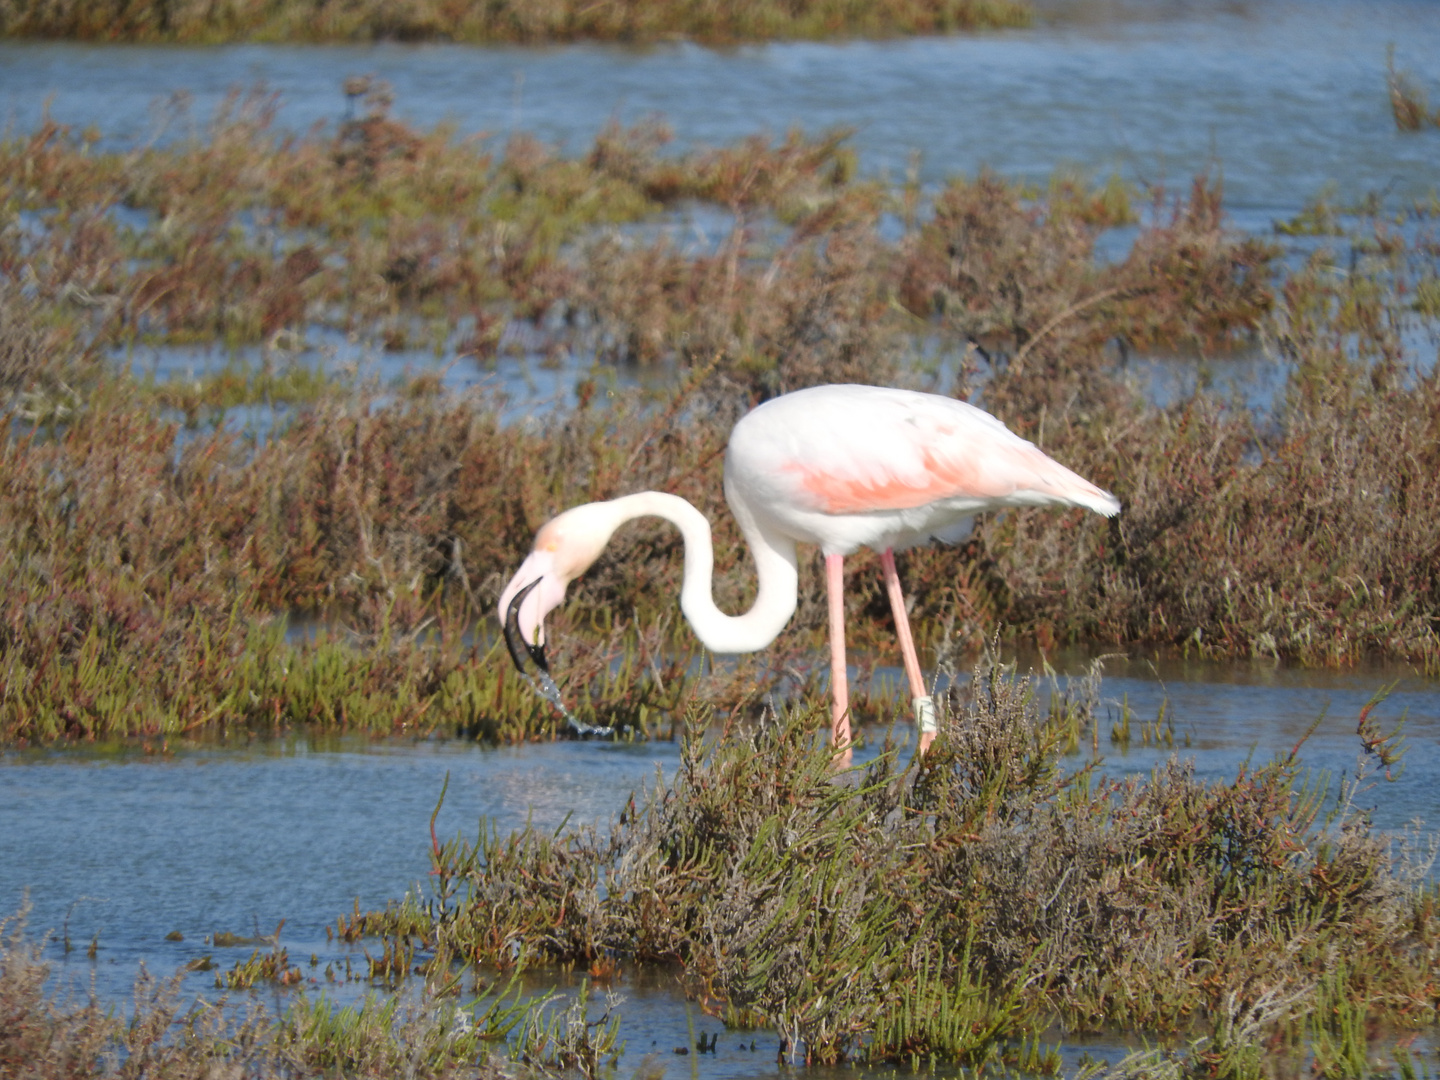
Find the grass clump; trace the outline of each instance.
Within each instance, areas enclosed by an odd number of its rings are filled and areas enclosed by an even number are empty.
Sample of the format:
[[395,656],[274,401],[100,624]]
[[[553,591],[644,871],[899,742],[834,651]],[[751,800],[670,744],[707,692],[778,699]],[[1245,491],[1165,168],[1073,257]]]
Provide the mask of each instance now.
[[1411,73],[1395,66],[1395,49],[1393,43],[1387,47],[1386,60],[1386,84],[1393,117],[1398,130],[1410,132],[1421,130],[1428,122],[1440,125],[1440,114],[1432,116],[1429,111],[1426,93]]
[[[472,623],[490,612],[470,586],[458,553],[500,563],[483,551],[504,540],[468,509],[467,476],[512,464],[527,451],[468,407],[383,410],[375,417],[332,400],[259,449],[221,430],[176,450],[177,427],[126,401],[95,405],[55,438],[36,428],[0,447],[1,531],[9,579],[1,639],[6,677],[0,700],[0,729],[9,742],[284,729],[296,724],[373,732],[457,729],[513,740],[551,732],[557,720],[514,675],[507,675],[489,641],[467,642]],[[593,646],[574,641],[567,652],[579,712],[643,732],[647,715],[667,712],[689,685],[687,654],[667,651],[656,629],[626,620]],[[342,628],[293,642],[278,611],[322,612],[339,608]],[[519,505],[513,503],[515,536],[531,531]],[[454,534],[442,523],[451,519],[472,524]],[[402,455],[414,469],[397,469]]]
[[987,661],[947,696],[941,737],[925,760],[902,770],[889,746],[870,766],[836,778],[828,748],[816,745],[814,710],[798,709],[746,730],[707,731],[705,713],[693,713],[674,782],[628,802],[610,829],[525,830],[436,846],[433,894],[364,918],[365,933],[417,935],[440,961],[510,968],[557,961],[603,971],[640,963],[671,964],[706,1007],[732,1025],[776,1028],[793,1057],[814,1063],[946,1061],[975,1066],[1042,1058],[1036,1042],[1054,1022],[1069,1033],[1121,1026],[1183,1045],[1194,1075],[1243,1076],[1260,1053],[1333,1053],[1360,1021],[1314,1026],[1313,1014],[1340,1000],[1371,1032],[1433,1023],[1434,891],[1422,866],[1396,854],[1354,802],[1367,767],[1335,791],[1304,773],[1295,751],[1222,782],[1202,782],[1174,758],[1147,778],[1108,781],[1095,761],[1074,772],[1061,767],[1067,721],[1038,707],[1035,684]]

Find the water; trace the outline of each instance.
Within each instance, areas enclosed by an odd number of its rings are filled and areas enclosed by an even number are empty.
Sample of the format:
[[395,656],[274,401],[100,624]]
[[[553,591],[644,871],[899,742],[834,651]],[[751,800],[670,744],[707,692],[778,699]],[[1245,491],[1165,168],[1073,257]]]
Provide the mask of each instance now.
[[[434,373],[445,391],[456,394],[489,395],[504,422],[518,422],[546,407],[575,408],[575,385],[582,377],[595,377],[593,359],[567,351],[556,361],[547,360],[528,338],[537,336],[530,324],[513,320],[506,328],[504,343],[515,345],[482,365],[470,357],[457,356],[454,341],[464,337],[464,328],[439,348],[388,349],[378,342],[314,324],[282,340],[282,347],[195,345],[135,345],[112,355],[140,377],[161,383],[172,380],[193,380],[231,370],[244,374],[268,370],[282,372],[292,365],[348,379],[352,384],[373,388],[380,403],[390,391],[421,374]],[[223,422],[233,430],[250,430],[265,434],[276,418],[270,405],[228,407]],[[621,372],[613,369],[617,385],[645,387],[659,384],[668,374],[656,370],[631,368]]]
[[[1240,0],[1223,6],[1163,0],[1055,0],[1037,29],[960,38],[873,43],[764,45],[713,51],[685,45],[475,49],[448,45],[156,47],[0,43],[0,121],[26,134],[47,110],[60,122],[99,130],[106,147],[132,147],[204,124],[230,89],[263,83],[281,95],[280,123],[293,131],[333,123],[344,114],[343,78],[372,73],[395,86],[397,115],[424,127],[449,120],[463,134],[528,131],[571,151],[585,146],[607,121],[664,113],[683,145],[721,145],[756,132],[853,126],[863,171],[898,180],[915,161],[925,183],[989,167],[1009,177],[1042,180],[1061,165],[1184,189],[1197,170],[1222,169],[1227,208],[1237,226],[1264,233],[1333,181],[1341,203],[1382,191],[1391,202],[1428,195],[1440,174],[1440,132],[1397,133],[1384,91],[1385,46],[1437,96],[1440,8],[1433,0]],[[363,956],[327,941],[323,929],[353,906],[378,907],[427,879],[430,817],[447,772],[451,783],[436,829],[443,839],[492,818],[500,828],[609,819],[631,792],[676,769],[675,745],[577,741],[499,749],[441,740],[408,743],[293,739],[178,751],[171,756],[67,750],[0,754],[0,913],[16,910],[28,889],[35,931],[68,929],[74,952],[51,948],[63,974],[124,1002],[140,961],[162,974],[210,952],[226,968],[249,953],[206,946],[207,933],[270,933],[283,918],[282,942],[301,966]],[[1301,756],[1334,778],[1355,767],[1358,712],[1378,688],[1402,676],[1380,716],[1388,724],[1406,712],[1411,751],[1404,776],[1361,793],[1382,828],[1440,819],[1440,685],[1399,672],[1297,672],[1267,664],[1220,667],[1152,666],[1110,662],[1102,691],[1115,714],[1126,699],[1140,722],[1170,701],[1177,743],[1205,778],[1232,777],[1241,762],[1285,751],[1324,713]],[[718,1055],[672,1057],[690,1036],[719,1030],[676,995],[666,978],[623,978],[627,1071],[651,1051],[673,1071],[719,1076],[776,1076],[774,1037],[757,1036],[756,1051],[723,1034]],[[543,396],[568,394],[576,374],[505,357],[493,374],[457,365],[445,379],[456,390],[497,382]],[[1104,722],[1099,743],[1110,773],[1150,771],[1169,750],[1111,747]],[[370,352],[321,332],[307,346],[362,368]],[[230,359],[168,351],[132,362],[203,370]],[[190,117],[163,127],[154,104],[180,92],[191,97]],[[388,358],[379,377],[433,364],[433,353]],[[1163,383],[1174,371],[1161,365],[1138,374]],[[211,995],[210,976],[194,975],[187,987]],[[1097,1058],[1124,1049],[1103,1042],[1087,1047]],[[1067,1043],[1068,1072],[1082,1046]]]
[[1372,810],[1372,820],[1382,829],[1398,832],[1417,820],[1440,825],[1440,759],[1433,751],[1440,742],[1440,684],[1399,668],[1381,671],[1306,671],[1263,661],[1228,665],[1117,659],[1106,662],[1101,688],[1108,718],[1118,723],[1122,703],[1128,702],[1136,724],[1155,719],[1163,701],[1174,718],[1175,748],[1142,747],[1137,733],[1127,749],[1109,743],[1111,720],[1100,724],[1099,747],[1110,772],[1147,773],[1174,753],[1195,759],[1197,776],[1210,780],[1232,779],[1246,758],[1258,765],[1300,744],[1300,759],[1309,770],[1338,779],[1355,773],[1360,746],[1355,730],[1361,710],[1382,690],[1390,692],[1372,713],[1386,732],[1403,719],[1410,749],[1398,781],[1371,784],[1356,805]]
[[541,695],[552,704],[565,719],[570,729],[576,734],[582,737],[591,737],[608,738],[615,734],[614,727],[589,725],[577,719],[569,710],[564,701],[560,691],[548,672],[541,671],[532,676],[526,676]]
[[[123,996],[141,959],[164,974],[211,950],[202,939],[213,932],[270,933],[285,918],[282,940],[295,960],[338,952],[326,942],[325,927],[358,903],[362,910],[383,906],[429,876],[429,822],[448,772],[450,783],[435,829],[442,840],[463,831],[473,838],[483,817],[507,831],[529,819],[542,828],[609,818],[635,787],[653,783],[656,767],[672,772],[678,753],[671,743],[564,742],[513,748],[484,748],[460,741],[375,742],[357,738],[318,741],[298,738],[228,747],[184,748],[167,757],[134,752],[38,751],[0,755],[0,912],[14,912],[28,889],[34,930],[67,931],[80,953],[99,934],[98,975],[106,996]],[[248,955],[248,949],[213,952],[228,965]],[[179,930],[185,942],[167,942],[164,935]]]

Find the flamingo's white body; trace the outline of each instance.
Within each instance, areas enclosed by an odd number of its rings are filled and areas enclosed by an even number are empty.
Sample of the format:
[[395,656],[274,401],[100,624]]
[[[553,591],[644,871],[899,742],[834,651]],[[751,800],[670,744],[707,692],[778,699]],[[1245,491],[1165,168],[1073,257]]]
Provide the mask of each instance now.
[[922,750],[933,736],[933,714],[911,636],[892,552],[936,539],[953,540],[963,536],[974,513],[1006,507],[1053,505],[1084,507],[1110,517],[1121,509],[1118,501],[1013,433],[988,413],[958,400],[911,391],[854,385],[829,385],[799,391],[765,402],[740,420],[731,433],[724,465],[724,492],[756,563],[759,591],[750,611],[735,617],[719,611],[712,598],[713,551],[708,520],[684,499],[655,491],[570,508],[540,528],[534,548],[502,594],[499,610],[531,647],[543,645],[543,617],[563,600],[565,586],[593,563],[617,527],[638,516],[660,516],[680,528],[687,549],[680,605],[700,641],[715,653],[754,652],[770,644],[793,615],[797,600],[797,543],[818,544],[826,558],[832,660],[833,736],[837,747],[849,747],[849,726],[843,619],[843,557],[863,546],[879,551],[920,726]]

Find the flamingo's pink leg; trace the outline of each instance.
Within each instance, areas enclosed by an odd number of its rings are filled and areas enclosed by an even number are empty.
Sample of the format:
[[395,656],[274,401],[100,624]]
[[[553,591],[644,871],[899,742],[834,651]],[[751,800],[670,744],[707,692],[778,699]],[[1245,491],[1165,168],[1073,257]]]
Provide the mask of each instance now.
[[831,650],[832,723],[832,743],[839,751],[837,758],[842,765],[849,765],[851,757],[851,743],[844,622],[843,574],[843,556],[838,554],[826,555],[826,571],[829,617],[829,635]]
[[907,677],[910,687],[920,736],[919,749],[923,754],[935,737],[933,701],[927,691],[910,627],[903,594],[896,567],[893,550],[887,548],[881,556],[885,585],[890,602]]

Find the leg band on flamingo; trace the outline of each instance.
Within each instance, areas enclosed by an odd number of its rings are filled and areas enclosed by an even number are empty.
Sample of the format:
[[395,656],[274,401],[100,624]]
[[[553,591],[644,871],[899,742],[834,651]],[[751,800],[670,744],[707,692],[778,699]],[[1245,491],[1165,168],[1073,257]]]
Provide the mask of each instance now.
[[938,732],[938,728],[933,697],[927,696],[913,698],[915,718],[918,731],[922,734],[934,734]]

